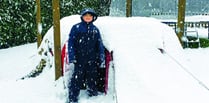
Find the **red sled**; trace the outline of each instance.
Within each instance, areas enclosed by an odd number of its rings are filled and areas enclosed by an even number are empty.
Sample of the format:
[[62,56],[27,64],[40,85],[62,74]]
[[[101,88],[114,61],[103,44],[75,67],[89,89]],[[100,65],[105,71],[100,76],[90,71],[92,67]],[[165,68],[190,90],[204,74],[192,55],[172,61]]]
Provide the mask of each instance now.
[[[105,47],[105,68],[99,68],[98,66],[98,74],[97,85],[98,83],[97,87],[98,91],[103,93],[107,94],[108,88],[108,82],[109,72],[109,68],[112,66],[113,68],[113,65],[111,65],[111,63],[113,60],[113,51],[109,52],[111,51],[108,51]],[[61,52],[62,54],[61,53],[62,70],[62,74],[64,77],[65,72],[64,74],[65,70],[65,65],[69,63],[68,60],[69,60],[68,57],[67,46],[67,42],[66,42],[63,47]],[[85,89],[85,86],[84,86],[80,89]]]

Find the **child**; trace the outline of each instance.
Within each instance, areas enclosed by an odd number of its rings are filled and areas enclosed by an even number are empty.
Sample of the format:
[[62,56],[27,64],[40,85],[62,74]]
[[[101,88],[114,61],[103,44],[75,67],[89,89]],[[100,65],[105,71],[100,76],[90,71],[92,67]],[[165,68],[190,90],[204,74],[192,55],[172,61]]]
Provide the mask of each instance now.
[[103,66],[104,66],[105,57],[104,56],[104,48],[99,30],[98,29],[93,23],[97,18],[97,14],[95,13],[93,9],[84,9],[81,13],[81,22],[77,24],[74,25],[71,30],[69,35],[68,46],[69,59],[70,65],[74,65],[74,71],[70,82],[68,87],[69,89],[69,102],[72,103],[76,103],[78,102],[78,98],[80,91],[80,89],[84,83],[85,83],[87,90],[87,92],[90,97],[92,96],[96,96],[98,95],[97,86],[96,88],[97,82],[97,68]]

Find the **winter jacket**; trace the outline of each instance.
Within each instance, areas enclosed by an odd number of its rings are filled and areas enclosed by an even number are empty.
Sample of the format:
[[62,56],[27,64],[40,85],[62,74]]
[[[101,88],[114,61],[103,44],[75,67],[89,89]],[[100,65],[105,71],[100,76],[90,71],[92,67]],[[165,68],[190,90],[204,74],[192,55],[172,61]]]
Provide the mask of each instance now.
[[93,23],[94,22],[91,22],[88,24],[82,20],[80,23],[76,24],[73,26],[69,35],[68,45],[69,61],[70,62],[75,62],[75,61],[80,64],[84,64],[90,61],[94,61],[99,63],[99,65],[103,62],[104,62],[105,57],[104,56],[104,48],[99,30],[98,29]]

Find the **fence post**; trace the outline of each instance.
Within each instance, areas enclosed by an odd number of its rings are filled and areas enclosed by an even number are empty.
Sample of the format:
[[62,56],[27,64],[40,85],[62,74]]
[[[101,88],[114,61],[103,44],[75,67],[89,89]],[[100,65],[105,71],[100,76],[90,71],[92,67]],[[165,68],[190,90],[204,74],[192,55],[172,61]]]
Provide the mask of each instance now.
[[126,0],[126,17],[131,17],[132,15],[132,0]]
[[183,45],[182,38],[184,33],[184,29],[185,17],[185,12],[186,4],[186,0],[179,0],[178,5],[178,17],[177,30],[177,34],[179,35],[177,35],[180,42],[183,47]]
[[40,0],[36,0],[36,18],[37,32],[37,47],[39,47],[41,43],[42,39],[42,35],[41,34],[42,30],[41,19],[41,5],[40,7],[41,3],[40,5]]
[[59,0],[52,0],[53,12],[53,20],[54,36],[54,52],[55,56],[54,54],[55,69],[55,80],[59,79],[59,76],[60,78],[62,74],[61,69],[62,71],[61,66],[61,49],[60,34],[60,11],[59,4]]
[[209,38],[209,21],[207,22],[208,24],[207,28],[208,26],[208,40]]

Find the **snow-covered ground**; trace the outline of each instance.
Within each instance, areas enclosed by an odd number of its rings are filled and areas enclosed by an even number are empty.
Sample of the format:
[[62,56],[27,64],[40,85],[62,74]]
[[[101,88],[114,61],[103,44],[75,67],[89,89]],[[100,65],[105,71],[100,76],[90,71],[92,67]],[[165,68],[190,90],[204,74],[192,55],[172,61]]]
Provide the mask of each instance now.
[[[209,52],[209,48],[189,49],[182,49],[175,34],[171,28],[164,24],[161,24],[160,21],[152,18],[138,17],[129,18],[121,17],[100,17],[95,23],[99,28],[106,46],[110,50],[114,50],[114,61],[116,73],[116,80],[115,78],[118,103],[136,103],[140,102],[145,103],[209,103],[209,91],[200,84],[199,85],[198,80],[209,88],[209,67],[208,62]],[[63,82],[54,82],[54,66],[44,70],[42,74],[35,78],[20,80],[20,78],[36,67],[38,58],[37,54],[36,43],[0,50],[0,67],[1,65],[0,74],[0,103],[64,103],[65,95],[62,95],[62,88],[55,87],[55,85],[61,85]],[[61,21],[62,46],[67,39],[68,34],[72,25],[80,21],[79,15],[63,18]],[[80,96],[80,103],[109,103],[113,102],[111,95],[94,97],[87,100],[85,93]],[[46,45],[46,40],[52,42],[53,36],[52,29],[50,29],[45,36],[41,46],[43,49]],[[158,49],[159,48],[164,49],[166,53],[162,54]]]

